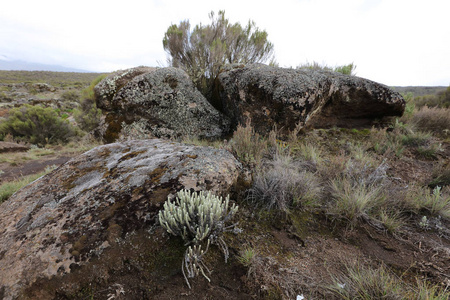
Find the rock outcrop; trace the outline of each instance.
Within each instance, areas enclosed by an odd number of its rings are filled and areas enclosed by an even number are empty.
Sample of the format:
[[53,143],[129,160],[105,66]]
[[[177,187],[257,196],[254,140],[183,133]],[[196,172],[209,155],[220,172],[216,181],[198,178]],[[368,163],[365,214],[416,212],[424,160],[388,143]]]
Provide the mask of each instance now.
[[299,123],[306,127],[330,127],[334,125],[345,127],[356,127],[370,125],[375,120],[387,116],[401,116],[404,110],[405,102],[399,93],[393,91],[381,84],[362,78],[327,71],[303,69],[286,69],[257,64],[252,65],[238,65],[230,66],[220,74],[217,87],[225,114],[231,118],[233,124],[245,123],[247,118],[251,118],[253,127],[261,133],[267,133],[276,125],[279,130],[291,130]]
[[[144,254],[142,243],[160,243],[152,246],[144,253],[156,253],[163,239],[162,234],[149,238],[148,229],[155,224],[157,213],[168,196],[183,188],[197,190],[210,190],[221,196],[229,193],[240,174],[240,164],[228,151],[206,147],[191,146],[155,139],[111,144],[95,148],[66,163],[54,171],[20,190],[0,206],[0,299],[53,299],[58,288],[66,292],[75,286],[75,280],[69,278],[64,286],[61,282],[52,286],[48,281],[69,276],[71,272],[89,264],[93,261],[102,262],[94,267],[95,271],[82,272],[76,284],[81,284],[84,278],[92,275],[96,281],[102,279],[133,252],[137,261],[141,261],[139,257]],[[177,271],[181,260],[176,259]],[[110,263],[106,269],[100,265]],[[129,245],[122,242],[132,239]],[[109,255],[101,256],[106,251]],[[139,230],[142,235],[137,238]]]
[[95,91],[97,106],[106,112],[104,136],[106,141],[111,142],[123,137],[129,137],[131,133],[136,132],[144,136],[174,138],[185,136],[192,136],[206,138],[220,137],[228,132],[230,124],[228,119],[214,108],[194,86],[187,74],[179,68],[147,68],[141,67],[113,74],[106,78],[95,87]]

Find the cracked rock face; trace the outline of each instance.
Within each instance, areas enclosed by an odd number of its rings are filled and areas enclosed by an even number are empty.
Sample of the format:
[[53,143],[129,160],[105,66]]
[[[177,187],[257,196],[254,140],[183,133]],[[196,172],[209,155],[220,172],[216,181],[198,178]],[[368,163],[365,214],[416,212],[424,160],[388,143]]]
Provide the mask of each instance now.
[[220,137],[228,133],[230,124],[228,118],[216,110],[194,86],[187,74],[183,70],[176,68],[151,68],[140,67],[112,74],[100,82],[95,88],[97,106],[106,112],[104,138],[108,143],[135,134],[140,134],[142,138],[150,136],[155,137],[176,138],[184,136],[190,136],[204,138]]
[[286,69],[258,64],[252,65],[234,65],[227,68],[219,76],[217,89],[220,93],[220,98],[225,114],[231,118],[233,124],[245,123],[247,118],[251,118],[252,124],[259,133],[267,133],[276,125],[278,129],[286,131],[294,129],[297,123],[306,127],[330,127],[334,126],[350,127],[369,126],[376,120],[386,116],[401,116],[405,107],[405,102],[400,94],[391,90],[386,86],[366,79],[327,71],[303,69]]
[[19,191],[0,206],[0,295],[2,299],[13,299],[20,298],[24,290],[37,281],[70,273],[72,269],[88,264],[91,258],[101,256],[103,251],[116,247],[117,241],[138,230],[146,229],[155,224],[157,213],[168,196],[173,196],[179,189],[208,190],[223,196],[229,193],[240,173],[241,165],[227,150],[193,146],[154,139],[111,144],[95,148],[71,160],[51,173],[37,180]]

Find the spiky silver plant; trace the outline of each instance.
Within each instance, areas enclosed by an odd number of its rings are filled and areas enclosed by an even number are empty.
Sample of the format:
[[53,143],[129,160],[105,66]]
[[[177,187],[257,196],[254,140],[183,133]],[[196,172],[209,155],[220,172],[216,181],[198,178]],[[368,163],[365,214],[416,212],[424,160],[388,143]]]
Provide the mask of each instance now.
[[182,190],[177,193],[177,196],[174,202],[169,200],[165,202],[164,209],[159,212],[159,222],[168,232],[176,236],[181,236],[187,244],[198,244],[207,238],[214,242],[218,235],[227,230],[225,223],[230,220],[239,208],[234,204],[229,209],[229,196],[223,201],[222,197],[218,197],[209,192],[205,193],[202,191],[198,193],[192,193],[188,190]]
[[[203,269],[208,270],[202,259],[208,250],[210,243],[216,244],[220,247],[224,254],[226,263],[228,256],[228,248],[221,236],[224,232],[233,228],[235,224],[228,226],[224,225],[235,215],[239,207],[234,204],[229,207],[229,195],[224,199],[216,196],[210,192],[206,192],[192,193],[188,190],[181,190],[174,201],[169,200],[165,202],[164,207],[159,213],[159,222],[169,233],[177,236],[181,236],[187,245],[193,244],[193,247],[189,246],[185,253],[185,255],[182,265],[183,274],[190,289],[188,278],[192,278],[201,273],[209,281]],[[207,245],[205,250],[201,250],[201,243],[207,240]]]

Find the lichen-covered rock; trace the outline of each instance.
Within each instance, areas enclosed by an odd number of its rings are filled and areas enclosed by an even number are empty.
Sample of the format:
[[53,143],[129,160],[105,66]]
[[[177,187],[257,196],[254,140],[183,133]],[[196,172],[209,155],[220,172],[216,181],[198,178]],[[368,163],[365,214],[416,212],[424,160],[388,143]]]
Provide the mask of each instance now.
[[240,123],[244,124],[247,118],[251,118],[253,125],[257,131],[264,133],[268,132],[275,126],[283,131],[292,130],[299,123],[304,126],[319,127],[330,127],[334,125],[348,127],[370,125],[374,120],[387,116],[401,116],[404,110],[405,102],[399,93],[393,91],[381,84],[365,79],[334,72],[304,69],[287,69],[257,64],[252,65],[234,65],[227,68],[219,76],[218,85],[224,113],[232,119],[233,124]]
[[117,71],[109,75],[100,82],[95,86],[94,91],[97,106],[102,108],[106,110],[111,110],[110,104],[115,94],[131,80],[135,77],[145,73],[151,72],[155,70],[155,68],[149,67],[140,66],[140,67]]
[[[228,151],[206,147],[191,146],[154,139],[111,144],[95,148],[66,163],[51,173],[39,179],[16,193],[7,201],[0,206],[0,295],[2,299],[52,299],[51,293],[43,296],[30,296],[24,291],[35,283],[38,292],[52,290],[44,282],[52,277],[57,278],[67,276],[72,270],[88,265],[93,258],[101,256],[102,252],[118,247],[119,241],[142,229],[147,229],[155,224],[157,213],[169,195],[174,195],[179,189],[209,190],[219,195],[227,194],[235,183],[240,173],[240,164]],[[127,251],[122,244],[119,252]],[[119,261],[123,258],[110,257]],[[70,284],[76,284],[71,278]]]
[[[95,89],[97,106],[108,113],[104,121],[106,127],[104,136],[105,140],[109,142],[138,133],[142,136],[176,138],[184,136],[192,136],[206,138],[220,137],[228,132],[230,124],[228,119],[214,108],[194,86],[187,74],[179,68],[166,68],[148,69],[136,70],[132,69],[124,74],[141,74],[130,79],[131,75],[120,75],[129,79],[126,83],[123,79],[119,85],[114,78],[106,77]],[[104,88],[108,86],[115,86],[112,88]]]

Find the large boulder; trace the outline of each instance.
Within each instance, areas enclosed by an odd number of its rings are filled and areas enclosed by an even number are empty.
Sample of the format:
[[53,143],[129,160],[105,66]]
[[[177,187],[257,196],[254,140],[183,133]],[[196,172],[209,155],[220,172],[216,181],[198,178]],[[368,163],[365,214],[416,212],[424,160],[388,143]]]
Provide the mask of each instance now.
[[146,73],[154,71],[156,68],[141,66],[139,67],[117,71],[109,75],[96,85],[94,89],[94,92],[97,106],[109,111],[112,110],[111,103],[116,93],[123,87],[131,80],[135,77]]
[[251,65],[233,65],[224,70],[219,76],[216,88],[219,94],[223,109],[226,115],[230,117],[234,124],[240,123],[244,124],[249,117],[255,129],[262,133],[268,132],[275,126],[283,131],[291,130],[298,124],[308,127],[329,127],[333,126],[354,127],[369,125],[375,120],[387,116],[401,116],[405,107],[405,102],[400,94],[381,84],[365,79],[334,72],[320,70],[300,69],[287,69],[258,64]]
[[126,70],[122,73],[114,74],[106,78],[95,87],[95,91],[97,106],[107,112],[105,122],[104,139],[109,142],[138,133],[143,137],[159,137],[176,138],[186,136],[192,136],[204,138],[216,138],[228,133],[230,124],[228,118],[216,110],[194,86],[188,75],[182,69],[172,68],[142,68]]
[[[141,256],[165,251],[161,245],[166,238],[161,232],[152,235],[147,231],[155,226],[157,214],[165,200],[182,188],[196,190],[209,190],[218,195],[229,194],[239,175],[241,165],[228,151],[206,147],[192,146],[155,139],[111,144],[95,148],[71,160],[54,171],[20,190],[0,206],[0,299],[53,299],[58,292],[70,293],[71,289],[77,290],[83,280],[92,280],[89,284],[117,274],[116,267],[122,266],[123,260],[133,258],[150,269],[156,265],[144,265],[151,259],[141,260]],[[70,273],[92,263],[97,261],[92,269],[79,273],[75,280]],[[127,287],[127,299],[142,298],[132,296],[132,287]],[[179,271],[181,260],[177,256],[175,269]],[[159,267],[150,271],[158,278]],[[136,271],[130,277],[136,279]],[[122,276],[121,284],[126,284]],[[144,279],[149,284],[150,278]]]

